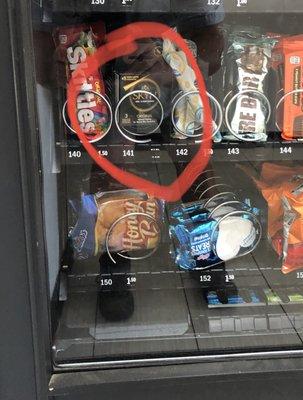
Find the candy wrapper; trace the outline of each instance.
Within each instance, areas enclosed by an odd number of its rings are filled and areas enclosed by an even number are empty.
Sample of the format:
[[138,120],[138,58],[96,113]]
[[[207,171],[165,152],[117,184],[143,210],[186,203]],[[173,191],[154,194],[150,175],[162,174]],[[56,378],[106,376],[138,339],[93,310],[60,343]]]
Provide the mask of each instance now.
[[[73,72],[76,70],[80,63],[85,66],[85,61],[87,57],[93,54],[104,38],[104,27],[103,23],[97,23],[98,33],[94,32],[93,27],[86,25],[80,25],[57,28],[54,32],[54,39],[56,47],[55,55],[58,66],[57,70],[58,72],[57,77],[60,85],[65,87],[71,78]],[[79,125],[87,137],[90,142],[95,142],[103,138],[107,131],[110,123],[109,118],[108,107],[100,96],[95,95],[94,92],[104,95],[105,90],[101,73],[97,70],[89,76],[78,79],[77,83],[79,92],[77,98],[76,111],[78,118]]]
[[171,212],[171,218],[170,235],[174,245],[173,256],[177,265],[183,269],[206,269],[217,264],[249,253],[256,247],[261,234],[259,225],[256,216],[259,210],[250,208],[247,204],[236,201],[227,202],[212,209],[210,207],[204,208],[205,201],[191,203],[183,205]]
[[[75,215],[76,222],[70,232],[70,236],[74,253],[75,259],[85,259],[99,255],[106,251],[106,240],[108,240],[108,248],[110,252],[124,252],[154,249],[159,244],[160,238],[160,228],[163,217],[163,210],[164,204],[162,201],[147,197],[146,194],[132,190],[122,190],[114,192],[102,192],[83,196],[80,201],[71,201],[70,204]],[[134,214],[120,220],[118,219],[128,214]],[[147,215],[135,215],[135,213],[142,213]]]
[[225,80],[227,84],[225,89],[226,95],[226,124],[229,131],[225,138],[231,140],[236,138],[245,141],[267,141],[267,123],[271,111],[265,88],[265,84],[269,73],[270,64],[272,53],[272,49],[276,41],[273,37],[263,35],[256,30],[248,30],[244,27],[243,30],[239,29],[230,34],[231,42],[225,60],[226,67]]

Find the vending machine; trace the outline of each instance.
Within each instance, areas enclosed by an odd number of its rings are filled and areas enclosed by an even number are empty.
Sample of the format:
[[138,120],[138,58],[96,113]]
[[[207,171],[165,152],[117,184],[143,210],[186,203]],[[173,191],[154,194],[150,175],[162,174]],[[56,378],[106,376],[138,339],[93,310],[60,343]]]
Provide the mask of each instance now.
[[[296,0],[9,0],[1,5],[2,54],[8,55],[0,77],[5,85],[2,98],[3,148],[4,206],[1,210],[6,239],[3,243],[3,291],[6,295],[3,322],[6,339],[6,381],[3,397],[20,399],[125,399],[202,399],[297,399],[302,398],[303,332],[303,2]],[[7,238],[15,242],[11,247]]]

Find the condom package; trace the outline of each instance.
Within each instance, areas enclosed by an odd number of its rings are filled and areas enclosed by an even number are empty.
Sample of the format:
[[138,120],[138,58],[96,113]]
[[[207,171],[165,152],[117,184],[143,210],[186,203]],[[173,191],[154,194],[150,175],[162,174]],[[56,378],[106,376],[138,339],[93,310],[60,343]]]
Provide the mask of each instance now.
[[152,133],[158,134],[161,132],[162,122],[168,115],[171,105],[171,101],[173,94],[174,77],[172,70],[167,64],[162,57],[163,45],[161,40],[153,39],[148,40],[141,40],[137,42],[138,49],[133,53],[127,56],[120,58],[115,61],[115,92],[116,96],[115,100],[117,109],[117,118],[116,122],[120,133],[130,141],[134,142],[143,143],[150,140],[149,137]]
[[163,213],[164,205],[163,201],[157,200],[149,197],[144,193],[133,190],[122,190],[113,192],[100,192],[95,194],[83,195],[80,201],[71,201],[70,204],[73,214],[74,220],[74,226],[70,232],[70,237],[75,259],[85,259],[99,255],[105,251],[116,252],[126,252],[153,249],[159,245],[160,237],[161,223],[163,219]]
[[[100,22],[93,27],[89,25],[79,25],[64,27],[60,27],[55,30],[53,35],[56,47],[55,56],[57,63],[57,80],[61,86],[65,87],[68,83],[80,64],[81,64],[81,74],[75,75],[76,90],[78,90],[75,110],[80,127],[87,137],[90,142],[95,142],[103,138],[108,131],[109,121],[109,117],[108,106],[98,94],[104,95],[105,91],[101,72],[98,70],[86,76],[85,71],[87,57],[95,53],[104,38],[104,25]],[[66,104],[63,108],[63,115],[65,123],[72,133],[73,129],[68,122]]]

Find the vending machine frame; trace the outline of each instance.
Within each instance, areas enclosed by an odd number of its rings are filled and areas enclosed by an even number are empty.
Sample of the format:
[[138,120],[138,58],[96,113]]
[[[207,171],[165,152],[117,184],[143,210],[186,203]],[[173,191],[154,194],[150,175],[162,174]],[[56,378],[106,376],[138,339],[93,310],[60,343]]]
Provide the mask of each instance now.
[[3,228],[1,243],[2,264],[1,287],[1,325],[5,328],[0,332],[1,344],[1,396],[5,399],[85,399],[109,398],[117,400],[128,396],[139,400],[143,395],[146,399],[187,398],[199,399],[203,396],[226,399],[241,399],[245,396],[250,400],[262,398],[297,399],[302,394],[303,350],[263,352],[195,357],[161,358],[147,363],[143,361],[121,365],[109,365],[100,370],[97,364],[81,365],[78,370],[71,368],[59,368],[53,365],[51,353],[50,316],[52,308],[48,297],[43,213],[41,191],[42,181],[39,143],[37,139],[37,124],[32,34],[28,1],[8,1],[0,3],[0,29],[1,33],[0,50],[5,62],[1,64],[0,79],[1,83],[0,118],[2,126],[1,179],[2,183],[1,218]]

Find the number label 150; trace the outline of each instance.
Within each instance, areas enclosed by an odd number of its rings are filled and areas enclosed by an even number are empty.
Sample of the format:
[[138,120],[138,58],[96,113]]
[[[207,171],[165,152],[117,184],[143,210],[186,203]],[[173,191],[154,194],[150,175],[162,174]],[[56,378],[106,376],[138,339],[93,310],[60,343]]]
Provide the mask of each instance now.
[[105,4],[105,0],[91,0],[91,4],[94,5],[104,5]]

